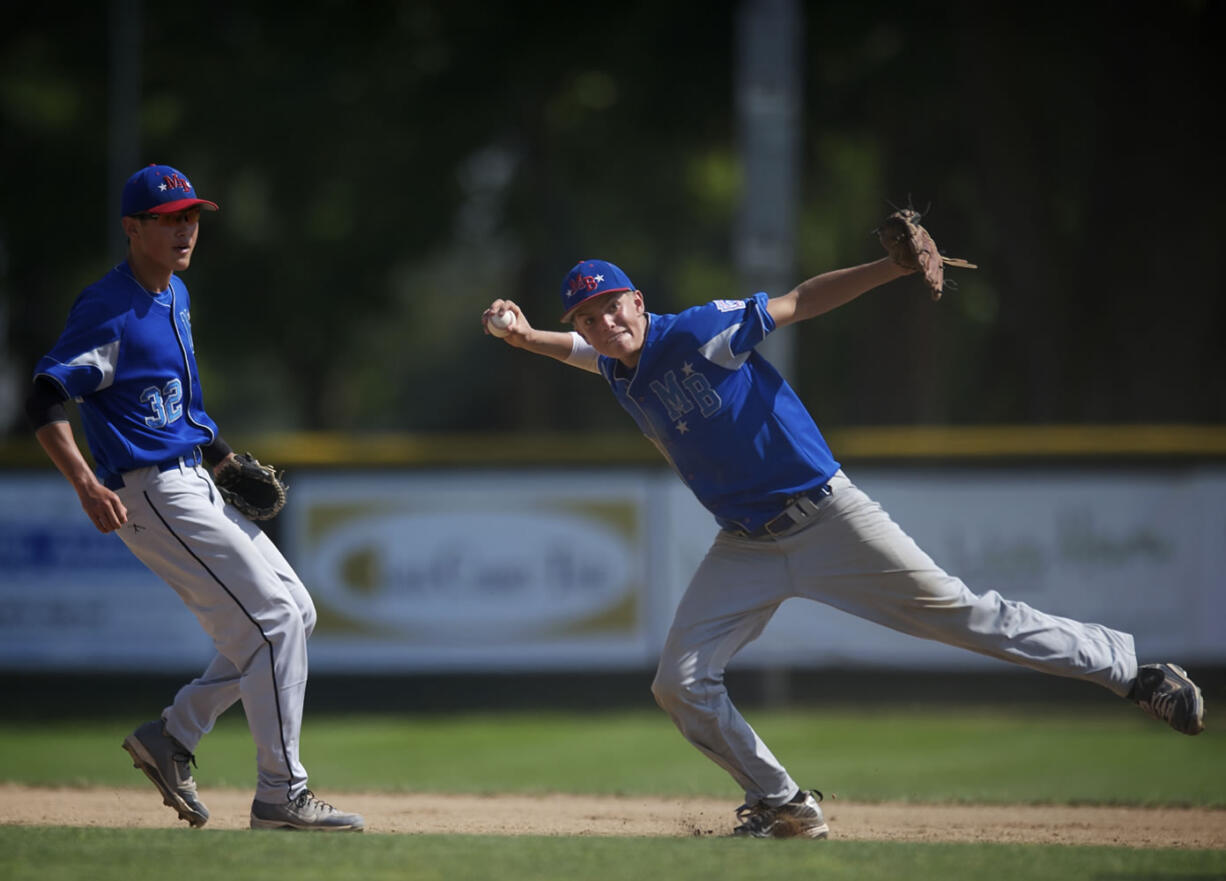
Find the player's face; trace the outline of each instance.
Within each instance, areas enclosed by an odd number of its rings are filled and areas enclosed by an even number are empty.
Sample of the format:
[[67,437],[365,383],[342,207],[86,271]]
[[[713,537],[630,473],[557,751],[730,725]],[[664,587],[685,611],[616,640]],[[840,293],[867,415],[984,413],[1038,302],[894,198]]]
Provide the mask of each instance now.
[[125,225],[133,255],[144,262],[165,271],[180,272],[188,268],[198,236],[200,208],[194,207],[183,211],[159,215],[145,215],[126,219]]
[[608,357],[615,358],[630,366],[636,366],[644,342],[647,324],[644,300],[639,290],[608,294],[594,298],[580,307],[572,318],[572,325],[597,352]]

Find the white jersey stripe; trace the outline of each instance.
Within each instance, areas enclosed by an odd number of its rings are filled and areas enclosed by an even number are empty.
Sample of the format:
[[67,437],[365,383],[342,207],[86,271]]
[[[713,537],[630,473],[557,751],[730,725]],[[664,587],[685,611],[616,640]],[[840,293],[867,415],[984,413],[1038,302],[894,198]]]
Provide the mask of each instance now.
[[699,348],[699,353],[713,364],[728,370],[738,370],[748,358],[751,350],[738,354],[733,352],[731,346],[732,337],[740,330],[740,325],[735,325],[727,328]]
[[93,366],[101,372],[102,376],[101,380],[93,391],[99,391],[108,387],[113,383],[120,350],[120,340],[114,341],[82,354],[68,362],[68,366]]

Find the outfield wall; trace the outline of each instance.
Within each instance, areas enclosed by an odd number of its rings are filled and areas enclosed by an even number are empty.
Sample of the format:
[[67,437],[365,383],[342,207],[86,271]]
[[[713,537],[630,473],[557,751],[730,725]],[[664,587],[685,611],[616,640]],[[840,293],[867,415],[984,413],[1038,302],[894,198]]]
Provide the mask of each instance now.
[[[291,474],[291,502],[274,526],[274,537],[312,590],[320,615],[310,654],[314,673],[391,673],[650,670],[676,602],[716,531],[713,520],[667,470],[638,465],[596,468],[393,468],[353,471],[301,466]],[[1175,466],[862,466],[848,471],[941,565],[980,592],[990,589],[1055,614],[1092,620],[1135,633],[1141,655],[1216,665],[1226,664],[1226,465],[1188,463]],[[169,588],[141,567],[114,536],[101,536],[86,522],[75,494],[54,471],[0,471],[0,671],[197,671],[211,652],[206,637]],[[791,599],[737,662],[747,668],[822,666],[994,671],[1001,663],[898,634],[817,604]]]

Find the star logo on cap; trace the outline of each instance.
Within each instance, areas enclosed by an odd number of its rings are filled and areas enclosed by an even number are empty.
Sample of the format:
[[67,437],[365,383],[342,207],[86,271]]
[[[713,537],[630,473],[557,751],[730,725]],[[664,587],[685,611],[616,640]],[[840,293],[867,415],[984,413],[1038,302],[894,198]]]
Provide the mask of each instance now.
[[167,185],[165,183],[161,183],[158,188],[160,191],[164,191],[167,189]]
[[604,282],[604,277],[601,273],[594,276],[594,281],[598,284]]

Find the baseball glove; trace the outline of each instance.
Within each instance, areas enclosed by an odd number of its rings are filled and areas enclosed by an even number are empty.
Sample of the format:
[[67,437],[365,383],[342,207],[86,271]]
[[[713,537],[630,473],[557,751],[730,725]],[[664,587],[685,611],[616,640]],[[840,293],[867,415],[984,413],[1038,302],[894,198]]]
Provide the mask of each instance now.
[[287,488],[282,479],[283,475],[270,466],[262,464],[249,453],[238,454],[215,474],[214,481],[224,499],[248,518],[255,521],[267,520],[276,516],[285,505]]
[[977,265],[960,258],[947,257],[940,254],[932,237],[926,229],[920,225],[921,215],[912,208],[895,210],[874,232],[882,245],[895,263],[904,268],[921,272],[934,300],[940,299],[947,284],[953,289],[953,281],[947,282],[944,276],[945,265],[974,269]]

